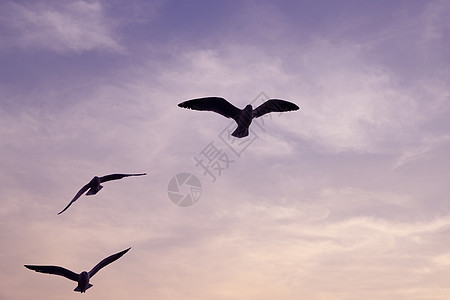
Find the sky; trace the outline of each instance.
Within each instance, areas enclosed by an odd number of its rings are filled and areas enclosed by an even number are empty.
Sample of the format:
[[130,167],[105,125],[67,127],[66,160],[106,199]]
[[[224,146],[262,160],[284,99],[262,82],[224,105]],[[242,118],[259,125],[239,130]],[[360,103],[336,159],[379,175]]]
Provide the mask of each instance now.
[[[130,252],[95,275],[83,299],[409,299],[448,299],[450,271],[450,208],[449,204],[450,152],[450,25],[448,1],[163,1],[66,1],[0,1],[0,245],[0,299],[79,299],[74,282],[62,277],[32,272],[22,266],[26,264],[63,266],[78,273],[90,269],[103,258],[130,247]],[[228,136],[235,126],[232,121],[212,112],[199,112],[176,107],[181,101],[208,96],[223,97],[241,109],[251,102],[255,106],[269,98],[286,99],[299,105],[300,111],[265,116],[252,122],[250,136],[239,141]],[[149,174],[106,183],[98,195],[81,197],[64,214],[56,215],[94,175],[143,172]],[[172,200],[176,195],[193,200],[185,206]]]

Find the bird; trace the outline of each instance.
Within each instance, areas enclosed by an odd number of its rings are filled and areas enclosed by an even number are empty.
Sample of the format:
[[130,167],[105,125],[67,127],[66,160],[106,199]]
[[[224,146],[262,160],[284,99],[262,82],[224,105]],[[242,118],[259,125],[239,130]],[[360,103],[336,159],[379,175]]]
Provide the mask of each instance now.
[[179,107],[202,111],[211,111],[220,114],[225,117],[234,119],[237,123],[237,127],[231,135],[238,138],[246,137],[249,133],[248,129],[253,119],[264,115],[271,112],[280,112],[295,111],[299,109],[297,105],[288,101],[277,99],[269,99],[254,109],[250,104],[243,109],[239,109],[225,99],[220,97],[205,97],[185,101],[178,104]]
[[99,270],[118,259],[131,249],[131,247],[115,254],[109,256],[101,261],[88,272],[84,271],[79,274],[65,268],[58,266],[32,265],[24,265],[27,269],[33,270],[37,272],[58,275],[62,276],[74,281],[78,282],[78,284],[74,291],[82,293],[85,293],[87,289],[88,289],[94,285],[89,283],[90,280]]
[[94,195],[100,191],[103,187],[101,183],[113,180],[117,180],[125,177],[134,176],[142,176],[148,174],[146,173],[141,173],[137,174],[114,174],[106,175],[101,177],[95,176],[91,180],[90,182],[81,188],[70,202],[63,210],[58,213],[58,215],[62,213],[70,207],[83,193],[87,191],[86,195]]

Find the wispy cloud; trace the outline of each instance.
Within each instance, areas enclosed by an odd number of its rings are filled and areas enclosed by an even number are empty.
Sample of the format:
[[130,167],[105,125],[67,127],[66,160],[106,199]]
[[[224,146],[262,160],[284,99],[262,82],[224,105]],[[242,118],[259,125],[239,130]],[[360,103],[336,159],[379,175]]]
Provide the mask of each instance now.
[[98,49],[112,51],[119,51],[123,50],[113,32],[113,23],[107,18],[103,12],[103,8],[100,2],[91,2],[81,1],[60,3],[62,2],[48,2],[21,4],[12,2],[4,3],[0,17],[0,21],[8,30],[1,42],[1,48],[19,47],[25,50],[31,51],[35,49],[41,49],[53,51],[60,53],[71,52],[81,52]]
[[409,149],[407,150],[399,156],[393,168],[394,170],[406,164],[415,160],[426,158],[426,155],[429,151],[450,139],[450,136],[441,136],[434,138],[430,140],[426,139],[420,143],[419,147]]

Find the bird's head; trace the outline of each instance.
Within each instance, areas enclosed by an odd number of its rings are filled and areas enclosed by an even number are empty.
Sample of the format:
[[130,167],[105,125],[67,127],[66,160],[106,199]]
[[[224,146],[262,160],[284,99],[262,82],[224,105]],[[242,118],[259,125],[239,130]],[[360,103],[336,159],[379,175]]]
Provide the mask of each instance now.
[[99,185],[100,183],[100,178],[98,176],[94,176],[91,181],[90,183],[93,185]]
[[79,285],[82,290],[82,292],[85,292],[87,286],[89,282],[89,276],[88,272],[84,271],[80,273],[79,281]]

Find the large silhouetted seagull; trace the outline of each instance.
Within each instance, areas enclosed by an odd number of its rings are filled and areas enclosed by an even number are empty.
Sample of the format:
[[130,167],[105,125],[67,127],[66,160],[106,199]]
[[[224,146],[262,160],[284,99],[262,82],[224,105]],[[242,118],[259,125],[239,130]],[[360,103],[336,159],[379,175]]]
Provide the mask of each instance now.
[[83,193],[87,191],[86,195],[94,195],[102,189],[103,187],[101,183],[113,180],[117,180],[122,178],[124,177],[135,176],[139,176],[146,175],[146,173],[142,173],[138,174],[113,174],[107,175],[100,177],[95,176],[90,182],[81,188],[71,201],[63,210],[58,213],[58,215],[62,213],[69,208],[71,204],[75,202]]
[[38,272],[57,275],[63,276],[71,280],[78,282],[77,287],[73,290],[83,293],[93,285],[89,283],[90,280],[99,270],[118,259],[131,249],[131,247],[118,253],[112,255],[104,259],[95,266],[88,272],[84,271],[79,274],[59,266],[53,266],[31,265],[23,265],[27,268]]
[[242,110],[236,107],[223,98],[219,97],[207,97],[203,98],[193,99],[178,104],[179,107],[187,108],[202,111],[212,111],[220,114],[228,118],[231,118],[235,120],[238,126],[234,132],[230,135],[239,138],[245,137],[249,135],[248,129],[253,119],[263,116],[265,114],[272,112],[282,112],[299,110],[299,108],[296,104],[284,100],[276,99],[270,99],[260,105],[255,109],[249,104]]

